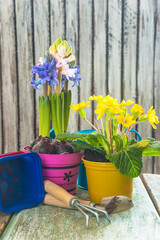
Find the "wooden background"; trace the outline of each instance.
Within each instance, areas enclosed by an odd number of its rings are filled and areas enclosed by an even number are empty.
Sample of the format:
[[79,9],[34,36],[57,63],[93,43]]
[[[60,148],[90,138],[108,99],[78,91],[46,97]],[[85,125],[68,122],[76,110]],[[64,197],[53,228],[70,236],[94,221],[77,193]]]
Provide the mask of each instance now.
[[[32,64],[37,64],[39,59],[53,42],[60,36],[68,41],[72,47],[78,64],[80,65],[82,80],[79,88],[75,87],[72,90],[73,98],[72,103],[88,99],[91,94],[100,94],[104,95],[109,94],[119,99],[131,99],[142,105],[146,112],[151,106],[155,106],[157,115],[160,117],[160,33],[160,0],[0,0],[0,153],[14,151],[21,149],[38,135],[38,93],[30,85]],[[153,136],[160,141],[160,125],[155,132],[148,123],[146,123],[138,126],[138,130],[142,137]],[[160,173],[160,158],[149,158],[144,160],[144,172],[149,172]],[[71,114],[69,130],[75,131],[89,127],[75,115]],[[87,116],[89,120],[93,120],[93,113],[87,111]]]

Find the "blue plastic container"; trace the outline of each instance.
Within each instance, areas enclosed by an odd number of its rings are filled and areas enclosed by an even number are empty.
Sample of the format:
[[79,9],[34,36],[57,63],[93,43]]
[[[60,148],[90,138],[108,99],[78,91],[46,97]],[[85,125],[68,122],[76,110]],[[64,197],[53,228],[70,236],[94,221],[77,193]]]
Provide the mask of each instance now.
[[[81,188],[85,190],[88,190],[88,186],[87,181],[86,171],[83,161],[82,161],[80,165],[78,177],[78,181],[77,185],[80,189]],[[77,132],[79,133],[84,133],[89,134],[95,131],[94,129],[86,129],[88,130],[83,130]],[[140,135],[136,130],[132,129],[131,128],[130,132],[134,132],[138,137],[138,141],[141,141],[142,139]]]
[[27,208],[35,206],[39,204],[43,201],[45,194],[43,180],[42,176],[41,159],[37,153],[26,153],[15,155],[14,154],[9,156],[4,157],[3,158],[1,154],[0,163],[0,209],[2,212],[9,213],[21,210]]

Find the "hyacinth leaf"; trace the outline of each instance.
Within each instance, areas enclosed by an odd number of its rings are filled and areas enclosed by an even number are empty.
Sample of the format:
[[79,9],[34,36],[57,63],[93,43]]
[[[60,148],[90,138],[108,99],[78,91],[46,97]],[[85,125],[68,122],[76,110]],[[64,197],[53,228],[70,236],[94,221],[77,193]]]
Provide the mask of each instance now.
[[42,98],[43,97],[39,96],[39,136],[43,135],[42,134]]
[[39,135],[41,135],[43,137],[49,136],[50,127],[51,113],[51,107],[50,100],[48,96],[45,99],[43,96],[39,96]]
[[59,131],[57,124],[56,111],[56,95],[54,92],[53,95],[50,97],[51,101],[51,106],[52,118],[52,122],[54,130],[56,135],[60,132]]
[[119,171],[120,173],[129,178],[133,178],[138,177],[141,172],[143,164],[142,161],[142,153],[143,149],[142,147],[138,147],[140,148],[130,146],[122,150],[123,151],[113,153],[106,156],[115,166]]
[[64,99],[64,92],[61,92],[61,114],[62,118],[61,122],[62,124],[61,129],[62,127],[62,132],[64,132],[65,116],[64,118],[64,106],[65,108],[64,104],[65,106]]
[[127,146],[128,142],[128,136],[126,134],[123,139],[123,148],[125,148]]
[[151,140],[147,146],[143,149],[143,151],[142,155],[145,156],[160,156],[160,142],[158,141]]
[[64,131],[67,131],[68,127],[69,117],[70,112],[71,98],[72,97],[71,94],[71,90],[68,90],[65,94],[65,103],[64,114],[65,118]]
[[114,141],[116,146],[116,150],[117,152],[123,149],[123,142],[122,138],[118,135],[114,135],[113,137],[113,141]]
[[96,147],[86,143],[87,142],[78,141],[74,141],[70,144],[75,148],[76,152],[77,152],[81,150],[90,149],[93,151],[95,151],[103,155],[107,154],[106,153],[103,149]]
[[62,131],[62,116],[61,111],[62,113],[61,106],[61,96],[59,95],[57,96],[56,97],[56,110],[57,124],[58,125],[59,133],[63,132]]

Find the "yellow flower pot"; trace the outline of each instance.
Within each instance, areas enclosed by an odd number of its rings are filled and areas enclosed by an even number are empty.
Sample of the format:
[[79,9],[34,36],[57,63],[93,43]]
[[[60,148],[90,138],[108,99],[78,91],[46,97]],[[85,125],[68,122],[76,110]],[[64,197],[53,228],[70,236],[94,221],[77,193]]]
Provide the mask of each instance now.
[[90,200],[98,204],[101,204],[102,198],[105,197],[113,196],[122,195],[126,196],[132,199],[133,195],[133,180],[132,178],[128,178],[124,176],[120,173],[119,172],[112,163],[86,161],[82,156],[82,159],[86,168],[87,179],[88,185],[88,189]]

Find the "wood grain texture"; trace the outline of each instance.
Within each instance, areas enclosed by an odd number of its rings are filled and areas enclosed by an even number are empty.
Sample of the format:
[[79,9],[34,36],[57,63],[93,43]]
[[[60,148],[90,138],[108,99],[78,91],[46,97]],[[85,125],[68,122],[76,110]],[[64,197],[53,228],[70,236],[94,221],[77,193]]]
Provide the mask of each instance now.
[[16,151],[18,147],[18,118],[17,111],[18,113],[17,98],[17,76],[16,67],[17,65],[16,60],[15,37],[14,13],[14,9],[13,2],[9,0],[5,0],[7,1],[3,1],[3,7],[0,9],[1,21],[3,23],[1,26],[1,30],[3,34],[1,36],[1,49],[2,83],[2,87],[3,109],[3,124],[4,137],[3,141],[4,147],[4,152]]
[[[154,30],[153,32],[154,26],[154,2],[151,0],[144,0],[140,1],[140,16],[139,37],[139,56],[138,77],[138,103],[142,105],[145,112],[146,113],[150,108],[153,104],[153,48]],[[141,135],[143,139],[147,137],[152,136],[152,128],[148,121],[144,123],[138,125],[138,130]],[[145,157],[144,159],[143,172],[146,172],[151,173],[152,171],[152,157]]]
[[[2,126],[3,125],[2,122],[3,107],[2,96],[2,70],[1,59],[1,55],[2,41],[1,37],[2,39],[2,24],[0,20],[0,155],[2,153],[3,149],[2,145],[3,143]],[[2,3],[0,0],[0,10],[2,7]],[[1,20],[1,10],[0,12],[0,18]]]
[[[69,46],[72,46],[72,52],[75,57],[76,62],[77,64],[78,58],[78,0],[73,1],[71,0],[66,0],[66,38]],[[69,125],[68,130],[74,132],[78,130],[78,116],[75,114],[70,113]],[[72,93],[72,103],[78,104],[78,88],[76,85],[73,87],[72,88],[73,82],[71,81],[69,81],[69,87],[67,88],[71,89]]]
[[107,77],[106,74],[106,30],[107,6],[107,2],[105,1],[94,1],[94,12],[93,10],[94,17],[93,15],[94,21],[94,69],[94,83],[93,81],[94,89],[94,94],[97,95],[101,95],[106,96]]
[[113,97],[117,98],[119,102],[121,99],[121,33],[122,13],[122,1],[118,0],[119,1],[108,1],[108,19],[109,23],[108,32],[108,42],[109,46],[108,47],[108,82],[109,94]]
[[[159,0],[155,1],[155,40],[154,38],[155,45],[154,52],[155,50],[154,62],[155,60],[154,71],[154,101],[156,113],[160,121],[160,66],[160,43],[160,17],[159,19],[160,13],[160,9]],[[154,172],[155,173],[160,173],[160,157],[155,157]],[[154,135],[156,139],[156,140],[160,140],[160,124],[158,124],[156,130],[154,130]]]
[[[36,65],[39,63],[39,58],[44,56],[44,55],[48,48],[49,50],[50,42],[50,38],[49,33],[50,35],[49,29],[50,25],[49,18],[50,13],[49,12],[48,0],[42,1],[44,0],[35,0],[34,2],[33,0],[34,18],[34,49],[35,57],[34,61]],[[40,135],[39,134],[39,95],[42,95],[42,87],[41,90],[39,90],[35,91],[36,97],[36,136]]]
[[[80,212],[76,210],[64,209],[56,207],[43,205],[37,207],[22,211],[13,217],[2,236],[2,240],[26,240],[33,239],[31,240],[41,239],[45,240],[60,239],[84,239],[89,240],[106,239],[115,240],[122,239],[126,240],[130,239],[149,239],[158,240],[160,233],[160,218],[139,177],[134,180],[134,188],[133,199],[134,207],[127,211],[110,215],[111,219],[111,225],[104,217],[100,218],[100,225],[98,226],[95,218],[90,217],[89,222],[89,229],[86,231],[84,216]],[[88,196],[87,191],[80,190],[76,193],[83,198]]]
[[2,212],[0,212],[0,238],[5,228],[9,222],[10,218],[11,218],[11,214],[7,214]]
[[124,3],[124,19],[123,23],[124,25],[123,30],[124,28],[123,34],[124,38],[123,47],[123,98],[126,100],[130,99],[135,102],[136,100],[136,59],[137,39],[137,1],[135,0],[125,0]]
[[[79,24],[80,28],[79,39],[79,62],[81,73],[81,77],[82,79],[80,83],[80,102],[85,100],[85,102],[89,100],[88,98],[92,95],[92,43],[92,1],[90,0],[82,0],[80,1],[79,2]],[[86,114],[87,119],[91,122],[92,122],[92,114],[91,107],[87,108],[85,108]],[[82,119],[80,119],[80,126],[81,130],[88,129],[91,127]]]
[[[0,152],[2,152],[2,141],[3,143],[3,151],[8,152],[17,150],[30,142],[38,132],[38,98],[40,91],[35,93],[29,82],[31,78],[31,66],[33,63],[37,64],[39,59],[53,42],[60,36],[64,39],[66,39],[73,49],[73,53],[76,57],[76,61],[80,66],[82,79],[79,89],[75,86],[72,90],[73,95],[72,99],[72,103],[78,103],[78,100],[86,102],[91,94],[109,94],[120,101],[122,97],[126,100],[129,98],[133,100],[138,99],[138,103],[144,107],[146,113],[153,104],[160,119],[160,113],[159,109],[160,101],[160,72],[159,68],[160,58],[160,25],[159,21],[160,7],[160,0],[125,0],[121,1],[99,0],[48,0],[22,1],[0,0],[0,15],[1,19],[0,24],[0,77],[1,84],[0,109]],[[82,120],[78,121],[78,114],[71,115],[70,113],[70,119],[69,130],[74,131],[81,129],[88,129],[89,125]],[[152,135],[152,129],[149,123],[143,123],[138,129],[143,138],[147,137]],[[143,172],[152,172],[152,162],[151,158],[145,158]],[[155,158],[154,169],[156,173],[160,173],[160,167],[159,158]],[[157,130],[153,132],[153,136],[160,141],[160,126],[158,125]],[[93,114],[89,108],[86,108],[87,118],[92,122]]]
[[160,193],[159,189],[160,183],[160,175],[156,174],[142,174],[142,180],[145,186],[147,191],[153,202],[160,216]]
[[32,36],[32,29],[31,12],[31,8],[30,1],[17,1],[15,2],[16,8],[16,14],[17,36],[17,46],[18,52],[17,50],[18,58],[18,74],[19,96],[19,109],[20,131],[20,149],[29,144],[34,138],[34,105],[33,90],[30,84],[31,78],[31,69],[33,61]]
[[[2,113],[3,109],[2,111],[3,106],[2,99],[2,72],[1,57],[1,50],[2,46],[1,43],[2,39],[1,41],[2,31],[2,24],[0,21],[0,154],[2,153],[3,149],[2,150],[3,146],[2,148],[3,141],[2,136],[3,138],[2,133]],[[2,8],[2,4],[0,0],[0,9]],[[1,10],[0,12],[0,20],[1,18]]]
[[51,43],[53,43],[57,38],[61,36],[63,40],[65,37],[65,11],[64,0],[50,0],[50,16],[51,26],[50,24],[51,32]]

